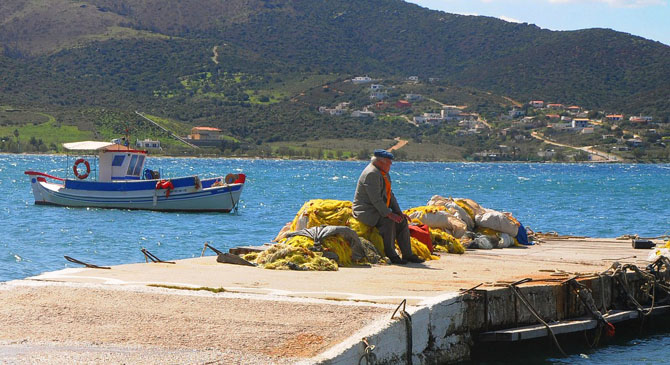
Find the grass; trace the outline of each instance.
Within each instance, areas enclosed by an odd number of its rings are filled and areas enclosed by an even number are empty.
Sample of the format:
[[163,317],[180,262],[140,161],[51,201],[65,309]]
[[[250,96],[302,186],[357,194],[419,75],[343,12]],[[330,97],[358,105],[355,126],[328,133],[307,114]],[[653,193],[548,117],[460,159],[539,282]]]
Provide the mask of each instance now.
[[364,150],[371,153],[374,149],[381,148],[389,148],[397,142],[391,139],[373,140],[369,140],[348,138],[346,139],[323,139],[300,142],[275,142],[267,144],[275,151],[281,148],[290,148],[300,152],[303,157],[306,149],[309,153],[308,157],[315,157],[314,154],[321,150],[324,154],[319,158],[337,158],[340,151],[342,159],[346,159],[357,158],[358,154]]
[[62,143],[92,139],[93,133],[89,131],[83,131],[75,126],[65,125],[57,122],[54,117],[45,113],[28,111],[14,112],[6,112],[11,107],[2,107],[0,113],[0,124],[0,137],[4,136],[14,138],[14,131],[18,130],[21,143],[26,143],[33,137],[37,140],[41,140],[47,145],[54,144],[59,147]]

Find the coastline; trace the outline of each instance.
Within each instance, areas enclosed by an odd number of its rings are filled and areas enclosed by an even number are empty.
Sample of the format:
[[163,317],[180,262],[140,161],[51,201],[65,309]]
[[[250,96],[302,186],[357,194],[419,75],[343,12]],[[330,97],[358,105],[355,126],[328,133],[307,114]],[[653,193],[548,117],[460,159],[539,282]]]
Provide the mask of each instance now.
[[[626,165],[634,165],[638,164],[651,165],[659,165],[670,164],[670,161],[666,162],[612,161],[572,161],[566,162],[544,161],[529,161],[525,160],[509,161],[479,161],[457,160],[444,161],[414,160],[398,160],[393,163],[452,163],[475,164],[557,164],[578,165],[601,164]],[[214,155],[210,156],[196,155],[154,155],[150,155],[152,159],[168,158],[185,159],[200,158],[204,159],[208,158],[212,159],[235,160],[256,160],[279,161],[312,161],[316,162],[320,161],[329,162],[368,162],[368,159],[316,159],[294,158],[266,157],[240,156],[218,156]],[[67,153],[22,153],[0,152],[0,155],[48,156],[67,156]]]

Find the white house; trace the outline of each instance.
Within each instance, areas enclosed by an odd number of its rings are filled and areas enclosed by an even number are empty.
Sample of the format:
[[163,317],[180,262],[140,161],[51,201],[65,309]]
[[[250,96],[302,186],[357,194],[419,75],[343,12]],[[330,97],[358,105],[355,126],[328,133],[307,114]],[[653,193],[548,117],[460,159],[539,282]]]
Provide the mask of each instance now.
[[144,139],[146,140],[136,140],[136,146],[137,148],[148,149],[162,149],[160,143],[160,141],[156,140]]
[[417,76],[409,76],[408,79],[410,81],[417,82],[419,81],[419,77]]
[[630,122],[637,123],[645,123],[650,122],[654,119],[652,117],[648,116],[631,116],[629,119]]
[[357,76],[359,77],[354,77],[351,81],[355,84],[362,84],[369,83],[373,82],[373,79],[367,76]]
[[357,111],[353,111],[351,114],[352,117],[361,118],[371,118],[375,116],[375,113],[367,110],[355,110]]
[[444,121],[440,113],[423,113],[423,115],[422,116],[414,117],[413,119],[415,123],[420,124],[424,123],[433,125],[438,124]]
[[421,94],[417,94],[409,93],[405,95],[405,100],[412,101],[420,101],[424,98],[423,97]]
[[585,128],[589,126],[590,124],[590,120],[586,118],[574,118],[572,122],[572,128]]

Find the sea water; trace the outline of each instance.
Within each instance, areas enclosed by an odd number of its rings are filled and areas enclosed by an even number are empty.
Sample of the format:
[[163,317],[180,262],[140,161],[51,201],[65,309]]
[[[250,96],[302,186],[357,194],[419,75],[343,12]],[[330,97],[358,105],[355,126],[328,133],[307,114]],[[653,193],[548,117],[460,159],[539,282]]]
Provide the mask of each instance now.
[[[113,265],[145,261],[140,249],[145,248],[162,260],[175,260],[200,256],[205,241],[221,250],[240,245],[256,245],[271,241],[285,223],[291,221],[303,203],[311,199],[352,200],[358,177],[367,161],[295,161],[248,159],[193,158],[150,158],[146,167],[161,171],[164,178],[198,175],[202,178],[243,172],[247,177],[237,213],[172,213],[116,209],[74,208],[35,205],[26,170],[34,170],[57,176],[72,175],[73,158],[60,155],[0,155],[0,281],[23,278],[44,272],[79,266],[64,260],[64,255],[98,265]],[[403,209],[424,205],[434,195],[469,198],[488,208],[510,212],[527,227],[537,231],[595,237],[615,237],[626,234],[637,234],[644,237],[659,236],[670,232],[670,164],[620,164],[437,163],[395,162],[392,168],[393,191]]]

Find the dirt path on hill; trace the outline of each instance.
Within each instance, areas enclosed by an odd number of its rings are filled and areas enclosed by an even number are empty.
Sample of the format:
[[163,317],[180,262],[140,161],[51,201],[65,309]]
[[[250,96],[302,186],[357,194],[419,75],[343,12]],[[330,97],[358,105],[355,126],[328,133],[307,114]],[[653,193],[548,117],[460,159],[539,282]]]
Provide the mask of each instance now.
[[398,150],[402,148],[406,145],[408,144],[408,142],[407,140],[403,140],[398,137],[397,137],[394,139],[397,143],[388,150],[388,151],[392,152],[390,151]]
[[548,144],[583,151],[589,154],[592,162],[620,162],[621,160],[618,156],[608,153],[600,151],[591,146],[578,147],[565,144],[553,141],[548,139],[539,133],[535,131],[531,132],[531,136]]
[[213,50],[213,57],[211,58],[214,63],[218,65],[219,64],[218,59],[218,54],[217,49],[218,51],[218,46],[214,46],[212,52]]
[[511,98],[506,96],[502,96],[502,97],[510,102],[515,106],[517,107],[521,107],[523,105],[517,101],[516,101]]

